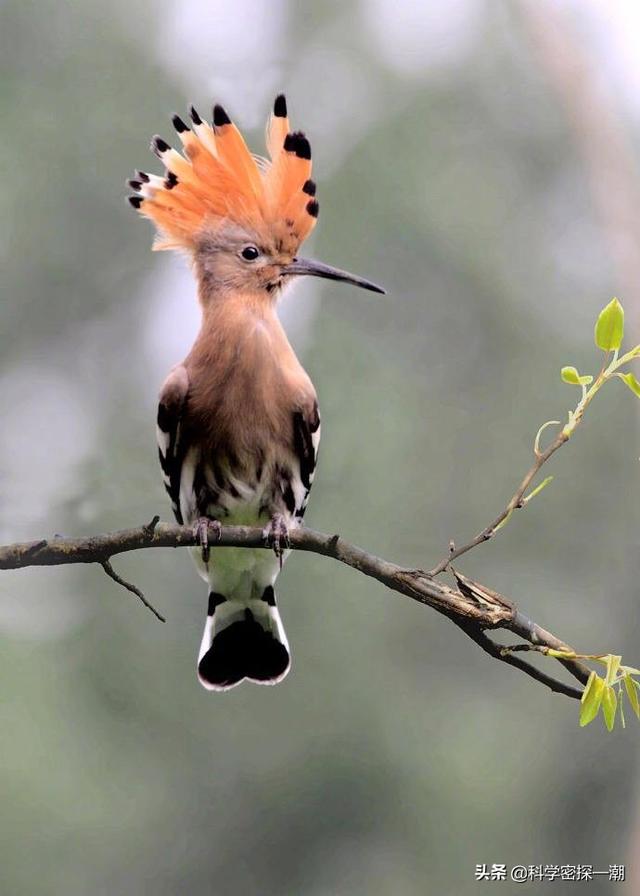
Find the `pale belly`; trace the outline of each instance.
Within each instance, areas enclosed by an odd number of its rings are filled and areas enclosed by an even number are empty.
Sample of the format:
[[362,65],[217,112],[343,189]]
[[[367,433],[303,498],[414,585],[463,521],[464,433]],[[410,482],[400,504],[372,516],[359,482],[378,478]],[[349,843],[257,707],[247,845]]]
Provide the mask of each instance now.
[[[198,452],[192,451],[185,459],[182,470],[180,497],[181,510],[186,524],[193,523],[202,516],[217,520],[226,525],[240,525],[265,527],[274,513],[281,513],[289,529],[300,526],[301,522],[287,507],[283,500],[278,500],[278,489],[274,490],[273,468],[267,466],[259,479],[250,484],[227,473],[225,483],[209,482],[214,500],[209,502],[197,499],[194,487],[199,461]],[[191,555],[202,578],[209,583],[210,589],[230,599],[243,600],[260,599],[266,587],[273,584],[290,551],[285,551],[281,561],[271,549],[229,548],[216,549],[212,541],[209,562],[204,563],[200,548],[190,549]]]

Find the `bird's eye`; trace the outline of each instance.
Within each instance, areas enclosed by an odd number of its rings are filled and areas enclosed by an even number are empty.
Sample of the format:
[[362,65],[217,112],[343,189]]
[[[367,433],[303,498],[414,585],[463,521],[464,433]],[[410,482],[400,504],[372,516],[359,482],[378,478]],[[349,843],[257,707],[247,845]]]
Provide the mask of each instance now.
[[259,254],[259,250],[254,245],[249,245],[242,250],[241,254],[244,259],[248,261],[252,261],[258,258]]

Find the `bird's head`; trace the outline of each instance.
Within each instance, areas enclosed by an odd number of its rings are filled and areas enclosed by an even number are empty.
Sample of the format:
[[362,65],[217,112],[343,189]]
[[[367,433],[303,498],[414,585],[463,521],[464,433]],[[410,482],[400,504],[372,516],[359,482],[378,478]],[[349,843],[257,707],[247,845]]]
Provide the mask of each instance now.
[[274,299],[293,277],[313,276],[347,283],[380,293],[385,292],[382,288],[367,280],[315,260],[297,256],[284,248],[280,242],[266,235],[261,235],[230,224],[203,235],[194,254],[196,266],[205,295],[227,290]]
[[140,172],[128,183],[136,193],[128,198],[131,204],[156,224],[158,235],[154,249],[186,249],[194,261],[200,284],[200,295],[203,305],[230,291],[273,301],[291,278],[310,275],[340,281],[381,293],[385,290],[369,281],[323,263],[299,257],[298,250],[315,225],[319,210],[315,184],[311,179],[311,149],[305,134],[290,131],[285,98],[277,97],[267,130],[268,160],[252,156],[241,135],[222,107],[214,107],[212,126],[205,122],[192,106],[190,128],[177,116],[172,120],[182,142],[184,156],[172,149],[163,139],[155,136],[151,147],[166,167],[164,178]]

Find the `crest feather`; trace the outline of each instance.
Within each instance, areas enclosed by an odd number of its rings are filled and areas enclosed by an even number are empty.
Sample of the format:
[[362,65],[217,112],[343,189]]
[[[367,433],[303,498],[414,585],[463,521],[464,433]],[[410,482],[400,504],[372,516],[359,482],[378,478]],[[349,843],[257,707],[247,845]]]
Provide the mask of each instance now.
[[240,132],[220,105],[214,106],[212,125],[202,119],[193,106],[190,111],[191,128],[178,115],[172,118],[182,146],[182,154],[171,148],[160,136],[153,137],[152,148],[167,170],[164,178],[139,172],[129,184],[136,194],[129,199],[134,208],[155,223],[158,233],[154,249],[194,249],[203,233],[214,229],[226,220],[273,238],[287,251],[294,253],[313,228],[317,218],[318,204],[314,199],[316,186],[311,179],[311,153],[309,141],[303,133],[290,131],[285,97],[281,95],[276,98],[267,128],[266,140],[270,161],[252,156]]
[[281,94],[275,100],[273,111],[267,124],[266,141],[267,150],[272,161],[278,156],[283,147],[285,139],[290,129],[287,113],[286,98]]

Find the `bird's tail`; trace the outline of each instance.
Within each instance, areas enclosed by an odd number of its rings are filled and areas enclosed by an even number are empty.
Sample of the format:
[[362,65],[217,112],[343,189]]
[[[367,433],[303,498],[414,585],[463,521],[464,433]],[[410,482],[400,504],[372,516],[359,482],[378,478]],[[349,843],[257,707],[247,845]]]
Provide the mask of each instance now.
[[288,672],[291,664],[288,641],[276,606],[273,589],[270,585],[265,593],[266,599],[229,600],[213,592],[209,594],[208,614],[198,658],[198,679],[207,690],[222,691],[232,688],[246,678],[258,684],[272,685],[282,681]]

